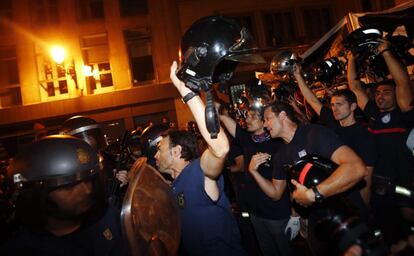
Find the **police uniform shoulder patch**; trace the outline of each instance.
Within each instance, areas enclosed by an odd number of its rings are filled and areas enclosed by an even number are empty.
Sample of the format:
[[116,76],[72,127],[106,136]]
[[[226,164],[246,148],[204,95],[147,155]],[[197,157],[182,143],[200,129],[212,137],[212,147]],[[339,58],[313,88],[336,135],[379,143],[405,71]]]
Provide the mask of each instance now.
[[88,153],[89,152],[87,152],[83,149],[82,148],[78,148],[77,151],[77,157],[80,163],[82,164],[86,164],[90,162],[90,157]]
[[103,237],[104,236],[107,241],[108,239],[108,241],[113,239],[113,236],[111,230],[108,228],[106,228],[103,233]]
[[184,209],[185,207],[185,202],[184,193],[181,193],[177,195],[177,199],[178,205],[181,209]]

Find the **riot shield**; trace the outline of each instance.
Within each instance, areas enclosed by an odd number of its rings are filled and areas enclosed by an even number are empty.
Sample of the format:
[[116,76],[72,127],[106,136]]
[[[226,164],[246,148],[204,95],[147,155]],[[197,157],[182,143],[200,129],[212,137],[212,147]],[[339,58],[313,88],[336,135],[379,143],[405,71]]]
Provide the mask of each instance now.
[[169,186],[159,173],[152,167],[146,163],[147,158],[143,157],[138,159],[130,169],[132,176],[128,189],[124,198],[121,215],[122,229],[123,234],[127,239],[128,244],[131,254],[140,256],[145,255],[176,255],[180,241],[181,231],[181,227],[179,209],[173,196]]

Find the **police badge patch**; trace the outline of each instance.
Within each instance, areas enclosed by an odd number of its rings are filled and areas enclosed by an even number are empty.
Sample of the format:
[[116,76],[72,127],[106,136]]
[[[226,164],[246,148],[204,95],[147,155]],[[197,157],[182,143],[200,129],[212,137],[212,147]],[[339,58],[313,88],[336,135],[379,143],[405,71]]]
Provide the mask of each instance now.
[[104,230],[103,235],[104,236],[107,241],[108,239],[108,241],[113,239],[113,236],[111,230],[108,228]]
[[83,149],[82,148],[78,148],[77,151],[77,157],[80,163],[82,164],[86,164],[90,162],[90,157],[88,153],[89,152],[87,152]]
[[177,201],[180,208],[183,209],[185,208],[185,200],[184,195],[185,194],[181,193],[177,195]]

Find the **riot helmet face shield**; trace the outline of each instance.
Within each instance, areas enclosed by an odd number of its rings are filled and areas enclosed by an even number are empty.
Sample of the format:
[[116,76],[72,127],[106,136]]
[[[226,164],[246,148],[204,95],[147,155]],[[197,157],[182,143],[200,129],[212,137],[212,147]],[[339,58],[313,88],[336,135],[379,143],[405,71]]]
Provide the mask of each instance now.
[[102,131],[100,124],[93,119],[85,116],[75,116],[66,120],[62,125],[60,130],[60,134],[73,136],[81,139],[85,141],[90,145],[97,150],[105,150],[108,145]]
[[[81,219],[85,221],[97,218],[103,211],[106,204],[103,190],[104,184],[101,166],[97,153],[90,145],[80,139],[64,135],[54,135],[42,139],[31,144],[26,148],[18,153],[9,167],[9,173],[12,178],[13,188],[15,196],[16,216],[21,222],[30,228],[43,228],[47,217],[53,216],[57,218],[72,219]],[[52,195],[61,194],[60,200]]]

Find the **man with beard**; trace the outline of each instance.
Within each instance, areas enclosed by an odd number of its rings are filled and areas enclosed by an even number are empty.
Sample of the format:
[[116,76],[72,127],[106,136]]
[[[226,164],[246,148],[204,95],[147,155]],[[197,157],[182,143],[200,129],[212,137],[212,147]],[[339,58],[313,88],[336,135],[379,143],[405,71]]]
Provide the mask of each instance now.
[[374,100],[370,100],[364,89],[358,76],[356,58],[350,54],[348,62],[348,80],[350,88],[357,96],[358,105],[364,112],[368,119],[368,129],[374,136],[378,153],[378,159],[376,163],[372,181],[372,191],[371,206],[376,222],[384,233],[385,240],[388,245],[396,245],[398,241],[405,240],[410,231],[410,226],[413,226],[413,205],[411,201],[396,196],[394,192],[396,184],[406,186],[414,181],[414,158],[411,152],[406,148],[406,141],[410,130],[414,124],[413,92],[412,91],[413,83],[410,79],[405,66],[393,54],[390,42],[384,39],[378,39],[380,43],[377,49],[379,55],[383,57],[393,80],[384,80],[376,84]]
[[17,154],[10,165],[9,174],[13,182],[15,194],[16,217],[21,226],[17,232],[0,250],[0,255],[123,255],[127,255],[122,241],[119,212],[107,206],[102,181],[102,170],[96,151],[87,143],[71,136],[60,135],[46,137],[33,143]]

